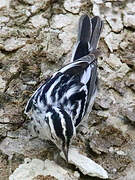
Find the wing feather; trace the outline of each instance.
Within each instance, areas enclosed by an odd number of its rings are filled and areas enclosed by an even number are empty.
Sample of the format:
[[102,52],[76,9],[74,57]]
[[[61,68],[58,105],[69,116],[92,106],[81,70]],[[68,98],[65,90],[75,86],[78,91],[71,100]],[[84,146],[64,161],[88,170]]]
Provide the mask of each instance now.
[[69,64],[62,68],[56,73],[46,82],[37,89],[37,90],[32,96],[28,102],[28,103],[25,110],[26,115],[29,111],[33,111],[35,106],[42,110],[46,111],[45,110],[48,105],[57,106],[57,107],[62,106],[64,107],[65,111],[71,115],[73,119],[76,126],[80,123],[81,120],[84,116],[87,110],[87,108],[97,86],[96,87],[97,71],[96,73],[97,68],[96,64],[93,59],[93,61],[89,61],[89,57],[88,59],[86,55],[83,62],[83,58],[77,61],[75,61]]

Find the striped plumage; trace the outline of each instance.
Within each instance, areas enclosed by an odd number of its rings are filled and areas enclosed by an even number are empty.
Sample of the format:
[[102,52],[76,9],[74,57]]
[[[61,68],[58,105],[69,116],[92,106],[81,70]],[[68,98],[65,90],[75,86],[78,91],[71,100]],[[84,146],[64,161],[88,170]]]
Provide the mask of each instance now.
[[88,15],[82,15],[79,22],[78,39],[74,49],[74,52],[72,56],[72,62],[59,70],[50,78],[42,85],[39,87],[29,100],[25,109],[25,113],[31,118],[31,127],[34,132],[41,138],[50,140],[54,142],[57,146],[57,147],[63,151],[67,160],[68,160],[68,151],[71,140],[74,135],[75,137],[76,128],[87,113],[91,110],[94,100],[96,96],[97,86],[97,59],[98,51],[96,50],[97,44],[99,39],[103,24],[99,17],[95,17],[90,19]]

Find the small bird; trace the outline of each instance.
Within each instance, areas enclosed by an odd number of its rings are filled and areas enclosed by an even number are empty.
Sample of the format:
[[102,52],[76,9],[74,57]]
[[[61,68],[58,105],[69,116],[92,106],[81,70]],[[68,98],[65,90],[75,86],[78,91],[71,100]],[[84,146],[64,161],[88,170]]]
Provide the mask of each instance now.
[[37,134],[40,138],[52,141],[64,153],[67,163],[68,161],[68,155],[69,147],[73,139],[76,135],[76,128],[80,123],[85,116],[91,111],[97,91],[98,78],[97,73],[97,59],[99,52],[97,49],[97,45],[99,40],[103,25],[103,23],[98,16],[91,18],[86,14],[80,17],[78,31],[78,37],[70,63],[65,66],[52,75],[48,80],[39,87],[31,97],[28,102],[25,109],[25,113],[31,120],[31,128],[33,132]]

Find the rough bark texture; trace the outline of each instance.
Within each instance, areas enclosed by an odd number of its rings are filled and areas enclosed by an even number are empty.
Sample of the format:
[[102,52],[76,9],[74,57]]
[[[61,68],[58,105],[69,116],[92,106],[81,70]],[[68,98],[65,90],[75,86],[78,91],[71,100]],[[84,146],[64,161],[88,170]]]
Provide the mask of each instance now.
[[[19,164],[23,162],[25,158],[53,159],[53,150],[47,142],[43,142],[39,138],[30,140],[27,128],[29,120],[23,114],[24,108],[28,99],[36,89],[45,79],[62,66],[70,61],[71,55],[71,50],[76,40],[78,20],[82,13],[87,13],[91,16],[98,15],[104,20],[104,28],[99,45],[102,53],[98,61],[99,83],[99,91],[92,112],[89,117],[88,122],[88,127],[80,129],[76,140],[76,144],[84,154],[85,153],[91,158],[104,167],[108,172],[110,179],[125,180],[131,180],[135,179],[135,100],[135,20],[135,2],[131,0],[110,1],[98,0],[10,0],[0,0],[0,151],[0,180],[6,180]],[[74,170],[74,167],[67,167],[59,156],[59,163],[67,169]],[[91,178],[86,177],[81,174],[81,179]],[[45,176],[49,179],[52,176]],[[40,179],[45,179],[42,175]]]

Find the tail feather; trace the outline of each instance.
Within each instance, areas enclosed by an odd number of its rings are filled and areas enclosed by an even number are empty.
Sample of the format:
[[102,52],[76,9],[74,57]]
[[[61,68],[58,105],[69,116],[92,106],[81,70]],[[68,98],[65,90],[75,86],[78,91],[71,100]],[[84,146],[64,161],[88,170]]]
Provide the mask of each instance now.
[[92,30],[92,26],[91,21],[88,15],[82,15],[79,21],[78,33],[78,37],[77,42],[75,45],[74,51],[72,57],[72,61],[74,61],[88,54],[89,52],[90,45],[89,43],[91,36],[92,31],[90,30]]
[[78,34],[78,41],[82,42],[87,43],[90,41],[91,34],[92,32],[91,33],[92,24],[91,26],[91,21],[88,15],[82,15],[79,21]]
[[91,19],[90,19],[88,15],[82,15],[79,22],[78,34],[78,38],[74,51],[73,55],[71,60],[74,61],[81,58],[82,57],[87,55],[91,52],[95,50],[97,47],[98,42],[99,40],[103,25],[103,23],[99,17],[97,16],[96,16]]
[[101,21],[100,17],[96,16],[91,19],[92,25],[92,32],[90,42],[90,47],[91,45],[90,50],[91,51],[97,48],[98,43],[100,36],[100,35],[102,31],[103,25],[103,21]]

